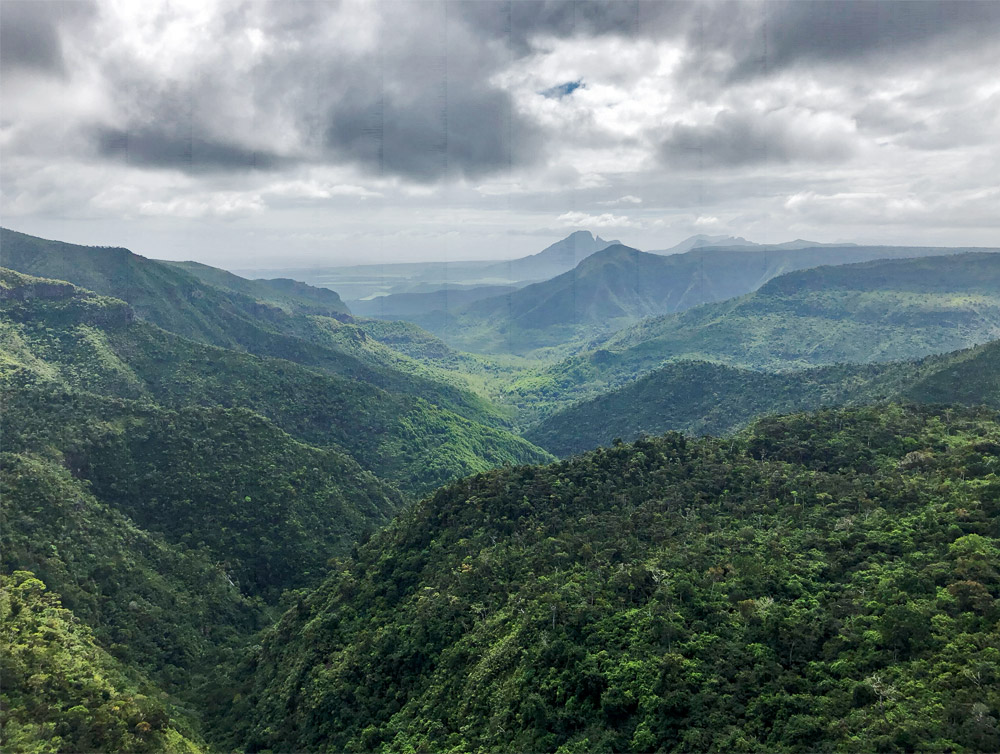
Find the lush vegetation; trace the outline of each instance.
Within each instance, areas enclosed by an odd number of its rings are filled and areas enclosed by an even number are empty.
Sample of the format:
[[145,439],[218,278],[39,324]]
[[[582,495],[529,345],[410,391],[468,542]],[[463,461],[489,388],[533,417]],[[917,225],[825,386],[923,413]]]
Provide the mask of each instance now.
[[3,680],[1,717],[4,751],[44,754],[91,752],[171,752],[195,754],[203,750],[196,735],[191,733],[184,720],[171,719],[173,711],[159,699],[154,688],[112,658],[97,645],[90,631],[29,571],[17,571],[11,576],[0,575],[0,615],[4,644],[0,659]]
[[[376,386],[382,390],[414,396],[470,420],[496,427],[506,427],[508,419],[487,401],[470,390],[468,385],[444,372],[392,351],[366,332],[364,325],[341,313],[331,318],[315,313],[322,310],[324,295],[309,287],[309,296],[300,291],[273,293],[273,285],[283,281],[242,281],[264,289],[271,298],[257,299],[230,279],[243,280],[226,272],[200,266],[191,269],[144,258],[125,249],[107,249],[59,243],[0,229],[0,241],[4,250],[4,265],[23,274],[67,281],[105,296],[114,297],[128,303],[136,318],[193,341],[257,355],[296,362],[308,368]],[[34,316],[29,308],[21,318]]]
[[764,371],[778,371],[849,362],[864,363],[909,359],[966,348],[1000,337],[1000,253],[970,254],[884,261],[798,271],[773,279],[753,294],[663,317],[646,320],[591,345],[593,349],[516,380],[508,389],[508,400],[520,410],[524,422],[541,418],[553,410],[626,384],[672,360],[705,360]]
[[900,397],[920,402],[941,403],[985,404],[1000,408],[1000,340],[983,346],[916,362],[863,365],[841,365],[780,373],[759,372],[706,362],[678,362],[667,365],[622,388],[558,411],[525,433],[526,438],[562,457],[612,443],[615,438],[631,440],[645,434],[661,434],[673,430],[694,434],[725,434],[762,415],[806,410],[826,406],[867,404]]
[[22,384],[3,390],[5,450],[57,458],[77,477],[86,480],[95,496],[145,529],[190,547],[207,547],[214,559],[245,593],[275,601],[282,590],[305,585],[322,573],[328,558],[387,521],[401,503],[401,496],[340,451],[312,447],[295,441],[264,418],[247,410],[192,407],[171,411],[140,402],[114,400],[57,386]]
[[[271,359],[197,343],[134,320],[124,302],[6,271],[0,274],[5,286],[0,329],[7,368],[28,371],[62,382],[75,389],[129,398],[144,398],[174,409],[190,405],[251,408],[303,442],[342,449],[378,477],[397,483],[405,492],[426,492],[450,480],[505,463],[539,462],[550,459],[547,453],[504,430],[474,422],[415,395],[392,391],[393,384],[382,387],[362,379],[351,379],[284,360]],[[36,287],[52,285],[48,296],[36,295]],[[484,399],[475,398],[490,410]]]
[[399,313],[403,318],[417,314],[419,323],[458,347],[482,352],[543,353],[555,347],[565,350],[568,345],[580,346],[589,339],[632,324],[644,318],[680,312],[705,303],[717,302],[754,291],[771,279],[788,272],[828,264],[841,265],[877,259],[952,254],[963,249],[852,246],[796,248],[753,247],[747,248],[697,248],[682,254],[661,255],[642,252],[616,243],[589,255],[557,276],[501,295],[435,313]]
[[1000,744],[1000,648],[997,564],[1000,560],[1000,426],[996,412],[889,407],[769,418],[730,440],[690,439],[675,434],[603,450],[555,466],[499,470],[445,487],[340,564],[322,587],[290,609],[242,668],[240,693],[228,718],[233,739],[250,749],[333,751],[680,751],[701,750],[994,751]]
[[[753,295],[652,320],[594,342],[593,351],[543,370],[521,355],[466,355],[411,323],[354,319],[335,293],[287,280],[248,280],[196,263],[162,263],[119,249],[81,248],[2,230],[4,261],[22,272],[0,269],[0,617],[3,623],[0,711],[4,751],[755,751],[990,751],[1000,748],[1000,528],[1000,417],[991,409],[919,404],[1000,404],[1000,350],[996,343],[916,361],[843,365],[841,359],[878,362],[970,345],[1000,333],[1000,256],[981,254],[819,269],[777,277]],[[590,235],[520,261],[525,268],[579,261],[578,274],[503,302],[506,320],[463,313],[464,337],[517,343],[521,326],[555,340],[597,334],[663,306],[682,309],[762,274],[750,255],[692,289],[722,250],[664,258],[677,279],[635,282],[635,270],[663,271],[649,256],[617,245],[592,254]],[[525,435],[561,454],[604,442],[612,447],[547,467],[553,456],[509,429],[553,413]],[[830,250],[766,250],[799,261]],[[773,415],[839,404],[876,404],[809,414]],[[614,438],[684,430],[626,445]],[[614,386],[623,389],[552,412]],[[767,277],[788,262],[770,255]]]

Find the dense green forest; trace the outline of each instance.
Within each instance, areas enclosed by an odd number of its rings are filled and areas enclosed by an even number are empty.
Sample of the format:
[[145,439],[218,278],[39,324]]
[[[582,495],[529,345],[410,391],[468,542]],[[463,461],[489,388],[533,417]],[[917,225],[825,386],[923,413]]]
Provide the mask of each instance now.
[[887,364],[841,365],[779,373],[752,371],[708,362],[682,361],[667,365],[622,388],[558,411],[524,433],[526,438],[562,457],[609,444],[616,438],[631,440],[672,430],[695,434],[725,434],[764,414],[795,412],[827,406],[868,404],[895,398],[928,403],[984,404],[1000,408],[1000,340],[979,347],[941,356],[930,356],[919,362],[895,362]]
[[0,697],[4,750],[48,754],[63,752],[169,752],[196,754],[204,750],[197,735],[171,718],[171,711],[148,683],[106,653],[95,641],[91,632],[29,571],[15,571],[11,577],[0,573],[0,619],[3,625],[4,650],[0,655],[3,688]]
[[817,751],[994,751],[1000,744],[1000,643],[998,606],[1000,425],[996,411],[894,407],[839,410],[762,420],[732,439],[690,439],[674,434],[598,451],[561,464],[493,471],[437,491],[336,567],[323,586],[290,609],[242,666],[239,695],[227,719],[232,741],[257,750],[391,751]]
[[[4,751],[562,751],[991,751],[1000,747],[999,573],[1000,351],[995,343],[953,352],[1000,333],[1000,256],[970,254],[809,270],[779,276],[751,295],[644,322],[593,342],[589,351],[555,364],[509,354],[466,354],[410,322],[354,318],[336,293],[288,280],[249,280],[197,263],[158,263],[125,250],[79,247],[4,231],[0,292],[0,616],[3,620],[1,722]],[[604,300],[588,310],[585,327],[617,318]],[[595,266],[622,253],[614,245],[582,260]],[[602,444],[610,446],[565,462],[540,465]]]
[[352,379],[285,360],[259,357],[239,351],[214,347],[173,335],[147,323],[136,321],[128,305],[116,299],[98,296],[78,288],[5,271],[1,273],[0,329],[7,368],[45,375],[77,389],[129,398],[145,398],[173,408],[191,405],[251,408],[306,443],[342,448],[377,476],[398,483],[405,492],[426,492],[451,479],[504,463],[539,462],[550,457],[543,451],[504,430],[466,419],[421,397],[384,389],[364,379]]
[[[645,252],[616,243],[583,257],[573,268],[548,279],[500,295],[442,309],[428,293],[423,296],[424,310],[410,297],[408,311],[397,311],[397,316],[425,326],[455,346],[479,352],[504,353],[560,352],[648,317],[680,312],[702,304],[718,302],[754,291],[773,278],[792,271],[832,264],[840,265],[899,257],[913,258],[985,250],[952,248],[863,246],[825,246],[787,249],[770,247],[698,248],[682,253],[666,255]],[[390,307],[396,306],[397,297],[386,299]]]
[[590,344],[589,350],[515,379],[507,389],[506,400],[518,408],[524,424],[542,418],[553,410],[622,386],[672,360],[704,360],[763,371],[784,371],[828,364],[881,362],[908,359],[967,348],[1000,337],[1000,253],[966,254],[814,268],[777,277],[752,294],[662,317],[648,319]]

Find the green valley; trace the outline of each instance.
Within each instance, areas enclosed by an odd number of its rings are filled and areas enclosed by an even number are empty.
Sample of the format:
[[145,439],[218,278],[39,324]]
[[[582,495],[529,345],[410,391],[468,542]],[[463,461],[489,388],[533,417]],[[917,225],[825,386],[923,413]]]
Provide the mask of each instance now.
[[[590,252],[575,268],[599,270],[587,304],[575,282],[523,311],[523,319],[563,344],[524,355],[463,352],[410,321],[354,318],[335,293],[286,280],[248,280],[205,265],[151,261],[127,251],[63,245],[3,231],[4,259],[23,270],[0,269],[0,477],[4,636],[3,743],[14,751],[460,751],[911,750],[922,740],[932,749],[985,751],[996,742],[996,612],[998,416],[1000,385],[995,337],[1000,331],[1000,255],[966,253],[821,267],[778,275],[752,293],[630,323],[694,284],[646,270],[647,304],[632,297],[626,270],[656,257],[617,245]],[[587,350],[556,363],[539,356],[574,350],[583,331],[596,335]],[[723,257],[751,252],[698,247],[687,253]],[[563,323],[565,303],[584,306]],[[611,445],[556,464],[552,460]]]
[[762,371],[784,371],[828,364],[883,362],[952,351],[987,342],[1000,336],[1000,253],[969,254],[871,262],[798,271],[775,278],[752,294],[662,317],[648,319],[590,344],[590,349],[514,381],[509,388],[507,400],[517,407],[526,421],[537,420],[555,409],[624,385],[672,360],[704,360]]
[[680,361],[668,364],[625,386],[560,410],[525,432],[526,438],[562,457],[609,444],[616,439],[634,440],[642,435],[659,435],[671,430],[694,434],[725,434],[762,415],[806,410],[829,406],[871,404],[890,399],[902,399],[930,403],[982,404],[1000,408],[1000,340],[980,347],[941,356],[930,356],[919,362],[832,366],[785,372],[763,372],[708,362]]

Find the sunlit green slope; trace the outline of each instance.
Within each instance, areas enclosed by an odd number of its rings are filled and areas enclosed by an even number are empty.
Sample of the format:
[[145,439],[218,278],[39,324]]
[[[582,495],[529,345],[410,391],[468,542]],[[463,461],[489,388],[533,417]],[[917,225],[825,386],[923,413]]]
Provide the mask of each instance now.
[[661,434],[671,429],[696,434],[720,434],[736,428],[761,415],[805,410],[828,406],[873,403],[892,398],[938,403],[984,404],[1000,408],[1000,340],[983,346],[916,362],[862,365],[841,365],[777,373],[755,371],[706,362],[685,361],[668,364],[626,386],[558,411],[524,434],[528,439],[562,457],[610,443],[616,438],[632,440],[643,434]]
[[432,751],[993,751],[1000,745],[1000,633],[1000,546],[1000,418],[995,411],[886,406],[766,419],[734,438],[693,440],[674,434],[587,454],[558,465],[494,471],[441,489],[362,547],[268,633],[237,675],[239,699],[228,716],[231,746],[287,751],[427,750]]
[[507,397],[527,417],[539,417],[554,408],[621,386],[673,360],[704,360],[765,371],[798,369],[827,364],[882,362],[909,359],[961,349],[1000,338],[1000,253],[969,254],[872,262],[799,271],[775,278],[753,294],[642,322],[592,344],[591,350],[515,382]]
[[261,358],[237,351],[209,346],[173,335],[151,325],[136,321],[127,305],[115,299],[97,296],[67,284],[30,278],[9,271],[0,275],[2,290],[0,328],[3,357],[11,370],[28,370],[66,383],[71,387],[105,395],[147,399],[175,409],[190,405],[250,408],[305,443],[341,448],[378,477],[398,483],[406,492],[425,492],[451,479],[502,464],[545,461],[550,456],[528,442],[505,431],[474,422],[411,394],[390,392],[363,380],[347,379],[284,360]]

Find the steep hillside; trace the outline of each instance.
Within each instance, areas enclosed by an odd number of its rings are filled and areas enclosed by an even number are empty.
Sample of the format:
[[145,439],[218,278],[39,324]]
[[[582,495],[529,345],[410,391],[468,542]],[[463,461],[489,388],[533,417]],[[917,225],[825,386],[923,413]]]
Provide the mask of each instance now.
[[763,370],[784,370],[845,362],[863,363],[910,359],[962,349],[1000,337],[1000,254],[983,253],[872,262],[799,271],[775,278],[753,294],[663,317],[646,320],[592,344],[593,350],[568,359],[533,376],[523,378],[512,386],[509,399],[527,416],[544,414],[551,406],[561,406],[624,385],[670,361],[697,359]]
[[36,279],[5,271],[0,274],[0,367],[62,382],[73,389],[133,399],[144,398],[177,411],[190,405],[249,409],[266,418],[296,438],[309,444],[341,448],[378,477],[397,483],[406,492],[420,494],[458,477],[506,463],[541,462],[551,456],[510,433],[471,421],[412,395],[388,391],[367,382],[342,378],[277,359],[267,359],[197,343],[134,320],[128,306],[119,300],[98,296],[68,284]]
[[169,752],[196,754],[204,750],[198,736],[191,733],[188,720],[170,719],[176,712],[163,702],[157,689],[107,654],[95,642],[90,631],[31,572],[17,571],[11,577],[0,573],[0,619],[3,625],[4,652],[0,653],[0,669],[3,677],[2,702],[3,727],[0,736],[5,752],[86,752],[90,751]]
[[420,322],[456,347],[468,350],[498,351],[507,349],[520,352],[579,340],[624,327],[644,318],[680,312],[708,302],[718,302],[754,291],[771,279],[786,272],[828,264],[840,265],[876,259],[951,254],[969,250],[932,248],[847,246],[806,248],[749,247],[745,248],[697,248],[686,253],[663,256],[615,245],[586,258],[574,269],[550,280],[513,291],[507,295],[470,304],[465,310],[437,323],[427,318]]
[[207,548],[242,592],[275,601],[282,590],[306,585],[321,572],[331,554],[347,552],[351,545],[385,523],[402,504],[400,495],[360,467],[353,459],[338,450],[313,448],[298,442],[258,415],[243,409],[185,407],[174,412],[138,402],[114,400],[45,383],[22,382],[3,387],[4,413],[2,423],[5,450],[58,459],[78,478],[88,481],[91,494],[147,531],[160,533],[169,542]]
[[866,404],[893,398],[939,403],[982,404],[1000,408],[1000,340],[983,346],[943,356],[931,356],[922,361],[872,365],[841,365],[781,373],[760,372],[705,362],[679,362],[666,365],[622,388],[560,410],[525,433],[526,438],[562,457],[612,443],[616,437],[631,441],[644,434],[661,434],[671,430],[696,434],[723,434],[765,414],[810,410],[825,406]]
[[4,451],[0,468],[2,572],[32,571],[62,598],[63,605],[91,630],[94,640],[124,666],[155,680],[161,688],[190,702],[214,675],[217,667],[270,620],[271,612],[261,601],[241,592],[230,579],[216,554],[198,544],[203,537],[195,535],[180,546],[138,526],[118,509],[98,499],[87,481],[70,473],[60,453],[74,454],[74,447],[50,448],[44,453]]
[[220,289],[242,294],[292,313],[326,316],[349,315],[350,311],[337,293],[329,289],[315,287],[289,278],[267,279],[247,279],[221,269],[195,262],[177,262],[163,261],[162,263],[182,269],[206,283]]
[[767,419],[735,438],[691,440],[675,434],[605,450],[549,467],[499,470],[451,485],[422,502],[340,565],[323,586],[293,607],[265,637],[238,675],[238,700],[228,717],[232,745],[258,750],[601,751],[820,751],[995,750],[999,745],[998,597],[1000,416],[994,411],[916,409],[890,406]]
[[[220,288],[179,267],[147,259],[124,249],[87,247],[44,240],[0,228],[4,266],[30,275],[67,281],[103,295],[125,300],[140,319],[192,340],[262,356],[288,360],[318,370],[418,397],[474,421],[502,428],[508,422],[498,410],[464,384],[411,361],[405,362],[375,340],[370,341],[359,323],[301,312],[315,310],[316,302],[334,303],[326,294],[295,283],[278,300],[259,300],[238,290],[240,279],[221,270],[197,266],[199,276],[228,283],[231,288]],[[273,288],[265,285],[267,295],[275,296]]]

